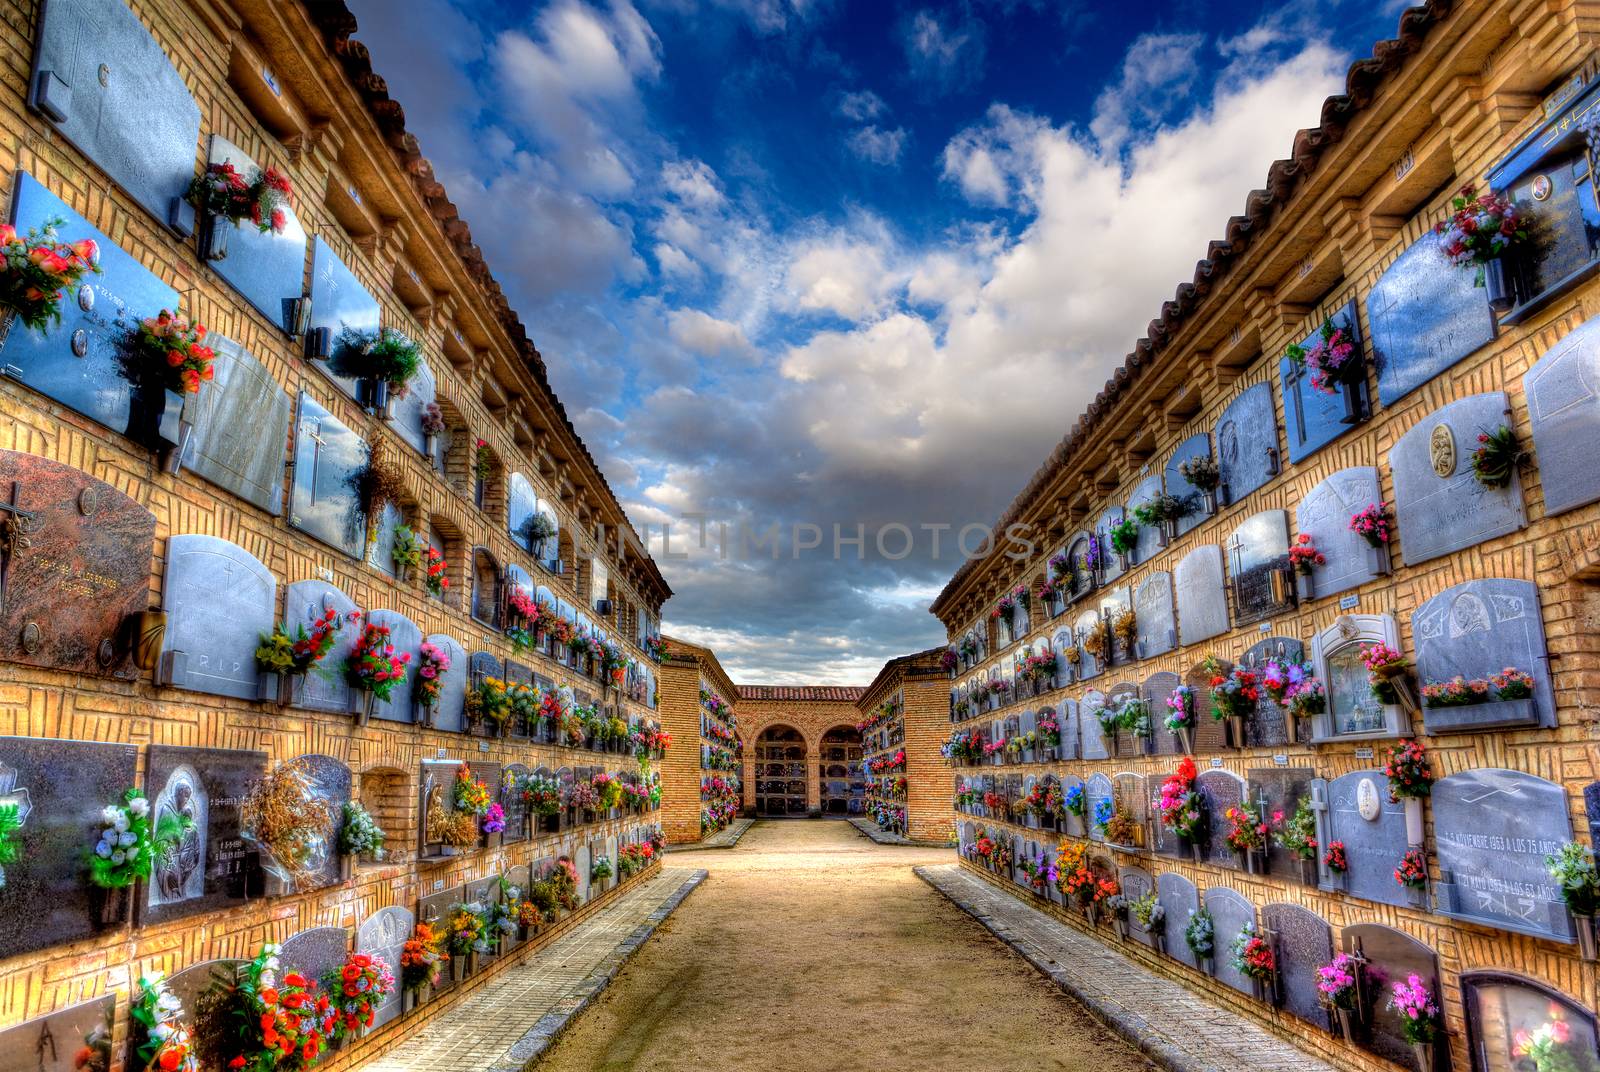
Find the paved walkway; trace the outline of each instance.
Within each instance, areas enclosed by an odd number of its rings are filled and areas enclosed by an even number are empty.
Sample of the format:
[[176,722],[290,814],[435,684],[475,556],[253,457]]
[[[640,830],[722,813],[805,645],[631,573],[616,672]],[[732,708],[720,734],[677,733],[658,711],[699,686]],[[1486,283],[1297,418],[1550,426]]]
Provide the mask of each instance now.
[[669,913],[704,879],[706,871],[666,866],[659,873],[516,966],[502,969],[487,983],[426,1024],[400,1046],[362,1067],[362,1072],[478,1072],[521,1069],[551,1043],[569,1021],[593,999]]
[[958,863],[916,867],[916,873],[1136,1045],[1163,1067],[1191,1072],[1321,1072],[1335,1068],[1233,1013],[1213,1005],[1178,983],[1155,974],[1111,949],[963,869]]

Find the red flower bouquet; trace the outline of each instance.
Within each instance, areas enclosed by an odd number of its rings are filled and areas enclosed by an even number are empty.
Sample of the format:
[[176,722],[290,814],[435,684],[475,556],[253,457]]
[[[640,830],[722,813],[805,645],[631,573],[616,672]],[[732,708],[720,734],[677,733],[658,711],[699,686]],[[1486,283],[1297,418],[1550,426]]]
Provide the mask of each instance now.
[[390,629],[369,623],[346,663],[346,678],[351,687],[370,692],[380,700],[388,701],[399,683],[404,680],[411,653],[396,652],[390,640]]
[[213,380],[214,350],[202,343],[208,332],[204,325],[190,323],[186,318],[163,309],[157,317],[143,319],[133,336],[132,343],[136,364],[156,371],[169,390],[184,393],[198,393],[201,383]]
[[223,1044],[223,1053],[230,1056],[225,1065],[232,1072],[303,1072],[315,1065],[323,1053],[337,1017],[328,998],[315,992],[315,983],[291,971],[277,979],[279,946],[268,944],[244,970],[233,990],[229,1015],[234,1027]]
[[281,233],[287,225],[287,207],[292,190],[288,176],[270,166],[249,179],[229,162],[210,163],[203,174],[192,180],[185,198],[199,210],[237,224],[247,219],[262,232]]
[[426,551],[425,584],[429,593],[437,597],[442,597],[448,588],[448,564],[443,554],[437,549],[430,546]]
[[323,989],[333,997],[333,1005],[336,1016],[332,1032],[333,1037],[340,1039],[357,1037],[361,1029],[373,1026],[376,1010],[394,989],[395,981],[390,969],[384,960],[365,953],[348,953],[343,968],[331,969],[322,980]]
[[14,313],[27,329],[42,332],[52,323],[59,324],[63,292],[76,284],[86,272],[98,273],[98,250],[94,241],[87,239],[69,244],[59,238],[57,231],[65,222],[59,218],[50,218],[43,225],[20,236],[12,225],[0,224],[0,313]]

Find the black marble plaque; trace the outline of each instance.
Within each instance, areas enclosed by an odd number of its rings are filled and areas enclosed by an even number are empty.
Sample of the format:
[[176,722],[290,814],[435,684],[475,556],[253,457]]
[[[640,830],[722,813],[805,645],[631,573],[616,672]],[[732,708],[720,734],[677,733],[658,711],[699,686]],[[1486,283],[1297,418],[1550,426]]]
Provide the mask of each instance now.
[[[311,291],[312,309],[310,325],[313,336],[320,329],[326,329],[336,346],[338,337],[345,328],[366,332],[377,332],[380,326],[380,309],[378,303],[325,241],[319,236],[313,239]],[[331,366],[333,362],[320,360],[313,362],[331,381],[352,398],[359,397],[358,382],[352,377],[339,375]]]
[[[1286,574],[1289,568],[1287,514],[1281,510],[1267,510],[1250,517],[1236,529],[1228,544],[1228,557],[1233,589],[1234,619],[1236,625],[1257,621],[1285,611],[1292,605],[1293,595],[1292,579]],[[1281,575],[1279,593],[1274,593],[1274,575]]]
[[[286,330],[292,322],[292,304],[303,292],[308,236],[289,203],[282,208],[287,218],[282,232],[262,232],[248,220],[233,228],[228,237],[228,256],[222,260],[206,262],[214,270],[270,322],[281,330]],[[214,164],[228,162],[248,179],[257,172],[257,164],[240,148],[219,135],[213,134],[210,139],[208,162]]]
[[354,558],[362,558],[365,543],[365,526],[353,480],[367,463],[367,444],[308,394],[302,393],[299,400],[289,521],[292,526]]
[[1254,991],[1250,979],[1232,965],[1232,946],[1247,924],[1255,923],[1255,910],[1250,901],[1233,889],[1219,886],[1209,886],[1204,893],[1205,905],[1213,917],[1214,929],[1214,973],[1218,981],[1248,995]]
[[[437,936],[445,935],[446,930],[445,924],[453,908],[465,901],[465,886],[437,889],[420,899],[416,919],[416,923],[427,923]],[[453,978],[453,966],[447,962],[441,966],[439,981],[433,988],[436,993],[448,990],[455,985]],[[449,942],[445,938],[441,943],[447,946]],[[431,884],[424,889],[434,889]]]
[[263,894],[264,881],[257,850],[242,837],[241,811],[243,799],[264,774],[267,756],[263,752],[151,745],[147,757],[146,790],[157,823],[166,813],[192,821],[191,829],[168,851],[158,856],[142,907],[141,923],[146,926],[234,905]]
[[1331,928],[1321,916],[1301,906],[1284,903],[1266,904],[1261,910],[1260,926],[1270,932],[1274,941],[1283,1006],[1296,1016],[1325,1029],[1330,1026],[1328,1014],[1319,1001],[1317,969],[1333,958],[1333,941]]
[[104,827],[99,815],[106,805],[122,803],[126,791],[135,785],[137,749],[131,745],[0,736],[0,803],[16,804],[22,823],[18,836],[20,857],[4,868],[3,899],[16,910],[0,914],[0,958],[81,939],[98,931],[100,894],[88,881],[88,858]]
[[[1414,1067],[1415,1057],[1406,1037],[1401,1017],[1388,1004],[1393,984],[1416,975],[1438,993],[1438,958],[1432,948],[1401,931],[1378,924],[1365,923],[1345,926],[1340,937],[1342,951],[1362,959],[1362,993],[1365,1030],[1356,1040],[1364,1048],[1394,1063]],[[1449,1047],[1439,1045],[1436,1049],[1436,1072],[1449,1072]]]
[[[1347,412],[1343,387],[1338,388],[1336,394],[1328,394],[1313,387],[1311,370],[1284,357],[1279,360],[1280,386],[1284,394],[1289,457],[1292,462],[1301,461],[1354,427],[1354,423],[1344,423]],[[1331,319],[1335,327],[1344,329],[1358,348],[1361,342],[1355,304],[1353,299],[1332,315]],[[1368,410],[1367,385],[1364,377],[1356,387],[1358,399],[1356,413],[1363,416]],[[1296,342],[1308,347],[1320,338],[1321,323],[1313,331]]]
[[108,994],[97,999],[64,1008],[4,1029],[0,1029],[0,1072],[110,1072],[113,1062],[113,1021],[117,995]]
[[1243,802],[1245,787],[1240,778],[1230,772],[1218,769],[1208,769],[1200,772],[1197,778],[1197,788],[1206,802],[1206,813],[1209,824],[1208,843],[1205,849],[1206,859],[1214,865],[1234,869],[1241,869],[1241,863],[1226,841],[1226,835],[1231,828],[1231,823],[1226,817],[1227,810]]
[[[1247,771],[1247,784],[1250,798],[1263,804],[1264,818],[1275,827],[1281,824],[1274,821],[1276,815],[1281,813],[1285,821],[1292,817],[1301,799],[1310,795],[1311,782],[1315,773],[1312,768],[1286,767],[1255,768]],[[1299,876],[1298,857],[1278,845],[1275,838],[1270,838],[1267,859],[1269,873],[1294,878]]]
[[498,800],[504,809],[506,826],[503,837],[505,843],[526,841],[531,835],[531,824],[528,805],[523,798],[521,783],[530,773],[524,764],[513,763],[506,766],[500,773]]
[[1497,328],[1488,304],[1486,288],[1474,286],[1474,271],[1453,266],[1440,252],[1437,237],[1429,231],[1406,249],[1384,272],[1367,296],[1366,306],[1379,382],[1379,399],[1385,407],[1390,405],[1494,339]]
[[[1252,747],[1275,747],[1289,743],[1292,735],[1288,716],[1284,708],[1270,698],[1263,689],[1255,710],[1246,720],[1246,743]],[[1304,646],[1299,640],[1287,637],[1273,636],[1253,644],[1241,659],[1241,665],[1259,672],[1266,662],[1274,659],[1283,664],[1304,662]]]

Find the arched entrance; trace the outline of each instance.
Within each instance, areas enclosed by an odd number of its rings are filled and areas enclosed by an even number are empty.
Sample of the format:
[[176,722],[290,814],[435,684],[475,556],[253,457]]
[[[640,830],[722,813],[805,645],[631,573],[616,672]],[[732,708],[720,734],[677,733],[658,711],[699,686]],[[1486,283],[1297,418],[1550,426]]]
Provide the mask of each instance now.
[[820,810],[823,815],[861,815],[864,810],[864,777],[862,766],[864,752],[860,732],[850,726],[836,726],[825,733],[820,742],[819,783]]
[[805,816],[808,812],[806,787],[807,745],[802,735],[792,727],[777,725],[764,730],[757,739],[755,761],[755,809],[759,816]]

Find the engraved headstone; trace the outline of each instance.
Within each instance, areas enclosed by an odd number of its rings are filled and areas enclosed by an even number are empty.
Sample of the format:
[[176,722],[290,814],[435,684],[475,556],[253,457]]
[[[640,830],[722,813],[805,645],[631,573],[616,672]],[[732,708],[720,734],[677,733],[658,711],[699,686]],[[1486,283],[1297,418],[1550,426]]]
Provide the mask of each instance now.
[[1086,760],[1104,759],[1109,756],[1113,741],[1107,739],[1097,713],[1108,704],[1107,698],[1099,691],[1092,691],[1085,694],[1081,703],[1079,713],[1079,720],[1081,740],[1081,757]]
[[[1163,493],[1162,480],[1160,474],[1152,474],[1135,485],[1126,506],[1126,515],[1130,518],[1135,518],[1135,509],[1141,505],[1150,502]],[[1148,562],[1157,554],[1160,548],[1158,528],[1140,524],[1134,560],[1139,563]]]
[[588,844],[580,846],[573,855],[573,861],[578,873],[578,898],[581,903],[587,903],[591,896],[590,886],[591,880],[591,854]]
[[1538,591],[1534,584],[1522,580],[1495,578],[1464,582],[1443,591],[1418,607],[1411,617],[1418,678],[1423,682],[1447,682],[1458,676],[1486,680],[1510,667],[1531,675],[1534,682],[1532,701],[1498,701],[1459,707],[1424,707],[1424,723],[1429,734],[1524,725],[1555,726],[1556,718]]
[[[1118,879],[1122,894],[1131,902],[1155,891],[1154,878],[1142,868],[1132,867],[1125,867],[1120,870]],[[1130,911],[1128,919],[1129,933],[1136,940],[1153,948],[1156,944],[1156,930],[1160,929],[1159,925],[1150,931],[1142,929]]]
[[[417,923],[426,923],[437,933],[441,932],[455,905],[463,903],[465,896],[465,886],[457,886],[420,897],[416,918]],[[442,964],[438,983],[433,986],[434,995],[446,991],[454,986],[453,964]]]
[[361,558],[364,547],[365,529],[353,481],[367,462],[367,444],[307,394],[300,394],[294,449],[293,483],[290,498],[289,524],[354,558]]
[[1527,402],[1546,515],[1553,516],[1600,499],[1600,466],[1594,465],[1593,446],[1600,438],[1600,318],[1592,318],[1562,338],[1529,369],[1522,381]]
[[1284,1009],[1323,1029],[1330,1026],[1328,1014],[1319,1000],[1317,969],[1331,960],[1333,955],[1333,937],[1328,923],[1318,914],[1301,906],[1284,903],[1266,904],[1261,910],[1260,925],[1264,931],[1270,931],[1275,941],[1278,974]]
[[[1294,362],[1285,356],[1279,359],[1279,383],[1284,396],[1289,457],[1292,462],[1301,461],[1349,430],[1355,422],[1347,418],[1365,416],[1369,409],[1365,376],[1354,386],[1355,396],[1353,412],[1347,408],[1345,388],[1336,384],[1332,394],[1316,389],[1312,384],[1312,371],[1307,365]],[[1331,315],[1330,319],[1334,326],[1343,330],[1359,349],[1361,333],[1353,299]],[[1318,323],[1314,329],[1296,341],[1307,349],[1319,340],[1322,324]]]
[[1136,588],[1133,599],[1138,625],[1138,658],[1151,658],[1173,649],[1176,644],[1176,624],[1174,612],[1171,576],[1165,572],[1156,572],[1146,576]]
[[[1292,817],[1301,799],[1310,795],[1311,785],[1315,772],[1309,767],[1272,767],[1248,770],[1247,789],[1251,800],[1263,804],[1263,818],[1276,827],[1275,816],[1281,813],[1285,821]],[[1298,857],[1278,844],[1276,837],[1268,839],[1267,861],[1268,873],[1299,878]]]
[[[377,332],[380,326],[380,305],[326,242],[319,236],[313,240],[311,288],[311,339],[324,330],[331,341],[331,349],[336,349],[338,337],[345,328],[363,332]],[[359,396],[358,384],[354,378],[338,374],[325,359],[313,362],[328,378],[353,399]]]
[[1105,561],[1105,568],[1102,577],[1102,583],[1108,583],[1123,574],[1120,556],[1113,552],[1110,537],[1111,528],[1122,521],[1125,515],[1124,508],[1119,505],[1108,508],[1100,517],[1096,523],[1096,531],[1099,535],[1102,556]]
[[1543,862],[1573,838],[1566,792],[1562,786],[1519,771],[1478,767],[1450,775],[1436,782],[1430,799],[1439,876],[1435,908],[1441,914],[1558,941],[1573,941],[1572,924],[1559,888]]
[[1271,479],[1276,467],[1275,459],[1278,446],[1277,431],[1271,387],[1265,382],[1247,389],[1231,402],[1218,421],[1215,432],[1218,465],[1227,503],[1237,503]]
[[1227,809],[1243,803],[1245,787],[1240,778],[1229,771],[1217,769],[1208,769],[1200,772],[1197,778],[1197,789],[1206,802],[1206,813],[1209,824],[1206,858],[1212,865],[1240,870],[1241,863],[1227,843],[1225,838],[1232,825],[1226,817]]
[[125,791],[135,785],[137,749],[132,745],[0,736],[0,804],[14,804],[21,824],[16,833],[18,858],[0,868],[6,902],[17,910],[0,914],[0,958],[85,938],[99,931],[104,895],[86,882],[86,851],[94,846],[104,825],[100,813],[107,804],[122,804]]
[[[1185,677],[1185,683],[1192,689],[1196,724],[1192,734],[1195,754],[1199,755],[1223,751],[1227,745],[1224,722],[1213,717],[1212,695],[1209,684],[1213,677],[1205,660],[1190,668]],[[1231,664],[1225,663],[1223,667],[1224,671],[1231,670]]]
[[182,465],[199,476],[276,516],[282,509],[284,456],[291,410],[290,397],[260,362],[235,341],[211,332],[205,341],[217,354],[212,366],[214,380],[190,400],[195,413],[193,431],[183,450]]
[[1196,966],[1194,955],[1184,936],[1192,914],[1200,907],[1195,885],[1180,873],[1168,871],[1157,876],[1158,899],[1164,910],[1166,954],[1190,966]]
[[350,770],[343,762],[326,755],[313,754],[296,757],[289,762],[305,775],[313,796],[327,804],[329,821],[320,831],[320,842],[311,852],[300,893],[336,884],[341,881],[341,858],[338,845],[344,806],[351,798],[352,778]]
[[1220,886],[1209,886],[1205,891],[1205,903],[1213,918],[1215,943],[1214,962],[1215,977],[1225,985],[1247,994],[1254,992],[1251,981],[1232,964],[1231,947],[1246,925],[1255,923],[1255,911],[1250,901],[1233,889]]
[[442,675],[439,697],[434,714],[434,727],[439,730],[459,732],[464,729],[463,710],[468,678],[468,654],[458,641],[450,634],[434,634],[425,638],[428,642],[441,648],[450,660],[449,669]]
[[420,454],[425,454],[426,441],[422,428],[423,414],[429,404],[437,401],[437,391],[436,380],[425,358],[403,393],[397,396],[392,391],[390,396],[394,401],[394,414],[389,426],[400,438]]
[[[218,992],[234,984],[239,970],[250,962],[240,959],[213,959],[198,963],[172,974],[167,980],[168,988],[181,1005],[179,1020],[188,1027],[193,1038],[217,1038],[228,1029],[226,1003],[213,1000]],[[134,1025],[129,1043],[136,1048],[142,1041],[142,1032]]]
[[390,642],[397,655],[410,655],[405,667],[405,677],[394,689],[389,699],[376,701],[373,710],[373,717],[386,720],[409,723],[413,721],[413,697],[422,636],[420,628],[401,612],[391,610],[380,609],[367,612],[366,623],[390,629]]
[[[361,923],[357,933],[356,950],[383,961],[390,969],[398,983],[404,943],[410,938],[414,928],[415,918],[412,912],[399,906],[391,906],[379,910]],[[402,1003],[399,985],[375,1009],[374,1028],[380,1027],[401,1015]]]
[[[1362,969],[1367,1031],[1358,1036],[1358,1045],[1399,1065],[1415,1060],[1401,1017],[1390,1005],[1388,997],[1395,982],[1403,982],[1415,974],[1437,994],[1438,960],[1432,948],[1401,931],[1374,922],[1345,926],[1340,937],[1342,951],[1361,958],[1365,962]],[[1442,1069],[1448,1070],[1448,1047],[1438,1047],[1436,1053],[1442,1054]]]
[[140,920],[144,927],[226,907],[262,895],[264,883],[257,850],[242,835],[241,803],[264,774],[267,755],[263,752],[153,745],[148,748],[145,791],[151,802],[152,827],[170,818],[184,823],[184,833],[157,853]]
[[[1102,592],[1099,602],[1099,607],[1102,618],[1114,625],[1122,614],[1133,607],[1131,591],[1126,587],[1118,587]],[[1113,629],[1111,660],[1112,665],[1119,665],[1134,659],[1134,653],[1129,650],[1122,640],[1117,638]]]
[[226,540],[207,535],[189,534],[171,536],[168,545],[163,601],[168,617],[162,656],[162,682],[173,687],[249,700],[258,696],[258,672],[254,654],[263,635],[272,633],[277,595],[277,577],[245,549]]
[[[1251,747],[1275,747],[1289,743],[1292,736],[1288,713],[1263,690],[1255,709],[1245,720],[1246,742]],[[1240,665],[1259,671],[1269,661],[1276,661],[1285,666],[1303,663],[1305,658],[1304,647],[1299,640],[1287,637],[1270,636],[1251,646],[1241,658]]]
[[[1353,897],[1394,905],[1406,905],[1408,901],[1406,890],[1394,881],[1392,872],[1408,849],[1403,805],[1388,799],[1386,778],[1381,770],[1351,772],[1325,784],[1315,779],[1313,787],[1323,784],[1328,808],[1325,833],[1318,839],[1325,845],[1334,841],[1344,842],[1349,869],[1344,879],[1344,888]],[[1363,801],[1373,818],[1363,816]]]
[[1296,508],[1296,528],[1300,534],[1311,536],[1313,545],[1325,558],[1325,564],[1313,566],[1312,579],[1314,598],[1329,596],[1354,588],[1378,575],[1373,569],[1372,550],[1362,536],[1350,530],[1349,521],[1354,514],[1382,500],[1377,470],[1370,467],[1352,467],[1334,473],[1305,494]]
[[129,660],[129,617],[147,609],[149,568],[155,533],[155,515],[121,492],[71,466],[20,452],[0,451],[0,521],[11,527],[22,517],[27,544],[0,556],[0,660],[131,680],[139,671]]
[[357,605],[339,589],[319,579],[296,581],[287,587],[285,619],[290,637],[295,635],[296,626],[303,627],[309,634],[313,622],[320,620],[329,609],[335,611],[343,623],[335,635],[332,647],[319,663],[320,672],[307,673],[303,685],[297,691],[295,706],[313,710],[341,713],[348,712],[350,689],[339,668],[344,664],[360,637],[361,625],[359,619],[352,622],[348,616],[360,613]]
[[1183,463],[1198,457],[1210,456],[1211,451],[1210,436],[1206,433],[1200,433],[1185,440],[1175,449],[1164,470],[1164,482],[1168,493],[1185,504],[1188,512],[1176,522],[1178,536],[1188,532],[1210,516],[1203,493],[1192,485],[1183,475],[1181,469]]
[[344,927],[315,927],[293,934],[283,942],[280,960],[284,972],[297,971],[310,980],[320,981],[328,972],[342,967],[349,950],[350,935]]
[[[284,217],[282,229],[262,231],[247,220],[233,228],[224,222],[220,226],[228,227],[228,255],[221,260],[206,263],[277,328],[286,330],[291,324],[290,304],[302,294],[307,248],[307,236],[291,205],[285,202],[282,206]],[[240,148],[219,135],[213,134],[209,142],[208,163],[230,163],[249,181],[259,172],[258,164]]]
[[[1087,836],[1088,826],[1088,817],[1091,813],[1086,812],[1086,817],[1081,818],[1070,812],[1066,812],[1062,831],[1070,836],[1081,837]],[[1061,786],[1064,802],[1069,793],[1075,788],[1082,790],[1084,786],[1082,779],[1075,775],[1064,775],[1061,780]]]
[[1114,802],[1114,790],[1111,780],[1103,773],[1093,773],[1085,783],[1086,816],[1085,820],[1091,839],[1095,841],[1105,841],[1104,833],[1096,823],[1096,818],[1102,811],[1111,807]]
[[1495,338],[1496,331],[1485,288],[1474,285],[1474,273],[1451,264],[1440,254],[1436,236],[1429,232],[1413,243],[1384,271],[1367,296],[1366,306],[1378,376],[1380,402],[1388,407]]
[[109,993],[96,999],[63,1008],[0,1030],[0,1072],[108,1072],[114,1065],[113,1035],[116,995]]
[[[1097,608],[1091,608],[1083,611],[1073,623],[1074,632],[1080,642],[1100,626],[1100,614]],[[1078,681],[1085,681],[1096,677],[1103,671],[1102,660],[1098,659],[1088,651],[1080,648],[1080,658],[1077,670]]]
[[1175,570],[1175,584],[1179,640],[1182,645],[1195,644],[1228,631],[1229,619],[1221,549],[1212,543],[1193,548],[1178,564]]
[[1268,510],[1254,515],[1243,522],[1228,540],[1229,564],[1233,590],[1233,606],[1235,625],[1257,621],[1281,612],[1292,605],[1293,591],[1289,571],[1287,515],[1283,510]]
[[1428,415],[1403,434],[1388,455],[1394,484],[1395,514],[1405,563],[1412,566],[1516,530],[1524,524],[1521,481],[1515,476],[1507,488],[1491,489],[1478,482],[1470,463],[1478,435],[1493,432],[1506,422],[1508,405],[1506,394],[1498,391],[1461,398]]
[[382,508],[375,524],[371,525],[365,539],[365,560],[369,565],[390,576],[397,576],[397,568],[393,557],[398,529],[406,524],[405,514],[397,504],[388,501]]
[[515,763],[507,765],[501,772],[498,787],[498,800],[504,809],[506,826],[502,840],[508,844],[527,840],[531,832],[529,805],[524,799],[521,786],[529,771],[525,765]]
[[45,5],[37,36],[28,101],[67,139],[164,226],[171,220],[172,201],[183,194],[192,176],[200,130],[200,110],[170,59],[131,8],[118,0],[53,0]]

